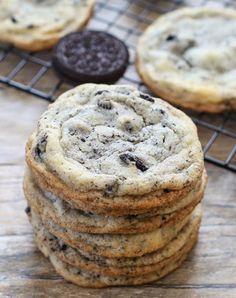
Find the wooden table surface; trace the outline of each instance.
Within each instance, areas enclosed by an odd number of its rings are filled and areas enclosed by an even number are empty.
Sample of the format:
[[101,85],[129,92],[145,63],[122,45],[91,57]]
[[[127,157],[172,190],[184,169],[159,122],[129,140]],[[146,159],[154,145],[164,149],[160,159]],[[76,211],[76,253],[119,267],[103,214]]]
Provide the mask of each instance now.
[[26,205],[22,190],[22,178],[24,171],[24,148],[27,137],[35,126],[40,114],[47,108],[47,103],[44,101],[7,87],[0,84],[0,228],[0,297],[101,297],[105,298],[116,297],[182,297],[236,297],[236,175],[233,173],[207,163],[206,165],[209,177],[209,182],[204,201],[205,211],[204,217],[197,246],[180,268],[163,279],[150,285],[135,287],[116,287],[99,290],[80,288],[65,281],[55,272],[47,259],[43,257],[36,247],[33,237],[31,227],[24,212]]

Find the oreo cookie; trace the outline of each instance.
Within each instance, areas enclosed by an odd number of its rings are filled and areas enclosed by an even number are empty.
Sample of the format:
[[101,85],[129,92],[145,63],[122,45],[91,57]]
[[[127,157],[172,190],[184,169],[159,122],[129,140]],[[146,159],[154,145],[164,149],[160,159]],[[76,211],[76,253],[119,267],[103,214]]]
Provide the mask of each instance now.
[[108,33],[100,31],[88,30],[78,32],[69,34],[60,40],[54,51],[53,62],[55,69],[68,78],[74,81],[84,83],[92,82],[97,83],[112,83],[118,80],[122,76],[126,69],[129,61],[129,53],[127,47],[122,41]]

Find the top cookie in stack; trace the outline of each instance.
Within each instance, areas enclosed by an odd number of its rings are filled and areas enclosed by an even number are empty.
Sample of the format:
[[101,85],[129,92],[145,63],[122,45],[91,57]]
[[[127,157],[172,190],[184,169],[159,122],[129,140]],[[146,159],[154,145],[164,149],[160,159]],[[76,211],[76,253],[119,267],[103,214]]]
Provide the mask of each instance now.
[[201,216],[200,207],[196,207],[202,199],[206,182],[202,152],[195,126],[185,114],[161,100],[142,93],[130,86],[116,86],[85,84],[63,94],[40,118],[37,129],[29,139],[26,150],[26,158],[29,168],[24,184],[25,194],[30,206],[28,210],[39,247],[51,260],[58,272],[67,279],[80,285],[98,287],[110,285],[146,283],[159,278],[176,268],[184,259],[196,240]]
[[27,146],[27,161],[39,186],[58,195],[65,200],[73,203],[84,210],[104,214],[123,215],[132,213],[137,214],[147,212],[157,207],[175,203],[183,193],[187,194],[202,176],[203,166],[202,152],[195,126],[185,114],[162,101],[143,94],[131,87],[86,84],[65,93],[45,112],[39,121],[37,130],[31,137]]

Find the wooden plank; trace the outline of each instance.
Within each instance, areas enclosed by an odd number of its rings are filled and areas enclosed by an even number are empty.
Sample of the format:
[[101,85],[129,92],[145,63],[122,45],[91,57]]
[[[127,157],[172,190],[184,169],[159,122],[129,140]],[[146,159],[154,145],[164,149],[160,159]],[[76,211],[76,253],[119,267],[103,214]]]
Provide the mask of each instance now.
[[[123,288],[96,289],[92,290],[79,288],[71,284],[66,283],[60,280],[42,280],[34,279],[29,283],[23,279],[16,285],[13,279],[11,287],[9,290],[4,286],[2,288],[2,297],[6,298],[7,297],[27,298],[36,297],[52,297],[63,298],[67,297],[74,298],[100,298],[98,297],[107,298],[131,298],[135,297],[142,298],[158,297],[179,298],[216,298],[224,297],[231,298],[235,298],[236,292],[235,288],[230,287],[216,287],[209,285],[206,287],[198,287],[198,285],[193,287],[187,287],[179,288],[174,286],[169,288],[165,288],[159,287],[155,288],[147,287],[141,287],[133,288],[129,287]],[[25,290],[22,290],[23,286]]]
[[22,182],[24,170],[25,166],[23,165],[0,165],[0,202],[3,203],[8,202],[12,202],[22,200],[23,195],[22,186]]

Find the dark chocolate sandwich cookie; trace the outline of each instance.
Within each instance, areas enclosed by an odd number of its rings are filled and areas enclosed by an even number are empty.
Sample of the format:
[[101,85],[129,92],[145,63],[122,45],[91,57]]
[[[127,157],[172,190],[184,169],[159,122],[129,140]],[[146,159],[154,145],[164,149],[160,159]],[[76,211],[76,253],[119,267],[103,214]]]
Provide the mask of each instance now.
[[78,82],[94,82],[98,83],[107,82],[114,82],[122,76],[128,64],[129,58],[128,50],[125,44],[117,38],[107,33],[99,31],[89,30],[73,33],[66,36],[59,42],[54,51],[53,64],[58,71],[67,77]]

